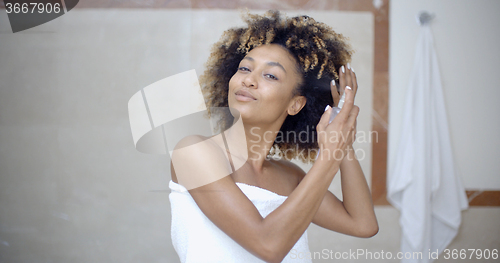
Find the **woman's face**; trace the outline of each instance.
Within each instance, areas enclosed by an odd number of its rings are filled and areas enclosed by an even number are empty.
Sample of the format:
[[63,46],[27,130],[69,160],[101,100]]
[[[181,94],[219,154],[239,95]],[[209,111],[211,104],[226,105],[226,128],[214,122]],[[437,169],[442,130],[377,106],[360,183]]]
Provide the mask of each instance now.
[[275,44],[258,46],[250,51],[240,63],[237,71],[229,81],[228,103],[230,108],[235,108],[240,112],[245,123],[266,124],[274,123],[278,120],[284,121],[287,115],[296,115],[305,104],[305,97],[297,95],[293,96],[295,90],[303,79],[297,71],[296,61],[292,55],[282,46]]

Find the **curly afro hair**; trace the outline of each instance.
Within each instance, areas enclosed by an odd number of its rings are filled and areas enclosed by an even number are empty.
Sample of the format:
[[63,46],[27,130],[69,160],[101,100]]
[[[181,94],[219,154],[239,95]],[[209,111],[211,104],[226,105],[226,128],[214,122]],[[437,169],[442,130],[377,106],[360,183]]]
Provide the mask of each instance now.
[[[200,80],[208,111],[208,116],[212,115],[209,107],[228,107],[228,97],[229,81],[236,72],[240,62],[251,49],[267,44],[278,44],[286,48],[298,63],[298,68],[302,75],[303,80],[295,90],[295,94],[306,97],[306,104],[298,114],[287,116],[280,130],[279,134],[283,135],[292,132],[297,135],[293,141],[284,141],[282,136],[277,136],[270,151],[271,155],[278,153],[287,159],[297,158],[306,163],[314,162],[318,148],[317,137],[315,128],[327,105],[333,105],[330,87],[330,82],[333,78],[338,84],[338,70],[350,60],[353,52],[345,37],[337,33],[330,27],[307,16],[286,17],[278,11],[271,10],[262,15],[246,14],[243,19],[248,26],[243,28],[232,28],[224,32],[220,40],[212,46],[211,54],[206,64],[206,69]],[[233,124],[234,117],[227,116],[222,118],[218,125],[218,129],[225,130]]]

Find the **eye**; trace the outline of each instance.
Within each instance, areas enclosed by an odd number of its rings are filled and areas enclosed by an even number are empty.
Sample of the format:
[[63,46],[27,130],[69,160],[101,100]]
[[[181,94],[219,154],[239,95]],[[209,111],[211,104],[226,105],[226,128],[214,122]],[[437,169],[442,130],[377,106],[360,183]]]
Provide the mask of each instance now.
[[238,71],[251,71],[246,67],[245,67],[241,66],[243,67],[238,67]]
[[275,80],[277,80],[279,79],[275,76],[271,74],[266,74],[265,76],[268,78]]

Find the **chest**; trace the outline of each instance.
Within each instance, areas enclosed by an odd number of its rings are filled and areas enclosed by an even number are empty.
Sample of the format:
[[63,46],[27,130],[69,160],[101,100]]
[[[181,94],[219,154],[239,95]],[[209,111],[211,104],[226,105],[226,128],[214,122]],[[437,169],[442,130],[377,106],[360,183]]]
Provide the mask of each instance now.
[[262,172],[258,173],[254,171],[250,165],[247,163],[239,169],[234,172],[231,176],[235,182],[245,183],[246,184],[256,186],[265,189],[283,196],[289,196],[296,187],[298,183],[297,177],[292,174],[289,170],[278,165],[271,165],[264,168]]

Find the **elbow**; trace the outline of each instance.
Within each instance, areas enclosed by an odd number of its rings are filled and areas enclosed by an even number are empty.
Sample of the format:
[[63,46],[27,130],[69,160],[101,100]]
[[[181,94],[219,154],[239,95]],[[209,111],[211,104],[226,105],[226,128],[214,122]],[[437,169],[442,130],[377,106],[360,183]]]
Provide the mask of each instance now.
[[358,237],[365,238],[369,238],[375,236],[379,231],[379,227],[377,221],[366,224],[364,224],[364,226],[359,228],[359,232],[357,234]]
[[371,229],[366,231],[365,233],[364,231],[364,236],[362,237],[366,238],[370,238],[374,236],[379,232],[379,229],[378,224],[377,226]]
[[265,262],[270,263],[281,263],[285,257],[286,255],[285,256],[281,256],[277,253],[273,253],[275,254],[268,255],[264,260]]
[[282,262],[286,254],[284,255],[278,251],[279,250],[266,248],[262,250],[261,249],[260,258],[263,260],[268,263],[278,263]]
[[275,257],[271,257],[264,259],[265,262],[270,263],[281,263],[283,259],[284,258],[279,259],[281,258],[274,256]]
[[281,263],[288,253],[289,252],[285,252],[282,248],[277,245],[272,245],[268,243],[266,244],[262,244],[260,247],[258,255],[263,261],[270,263]]

